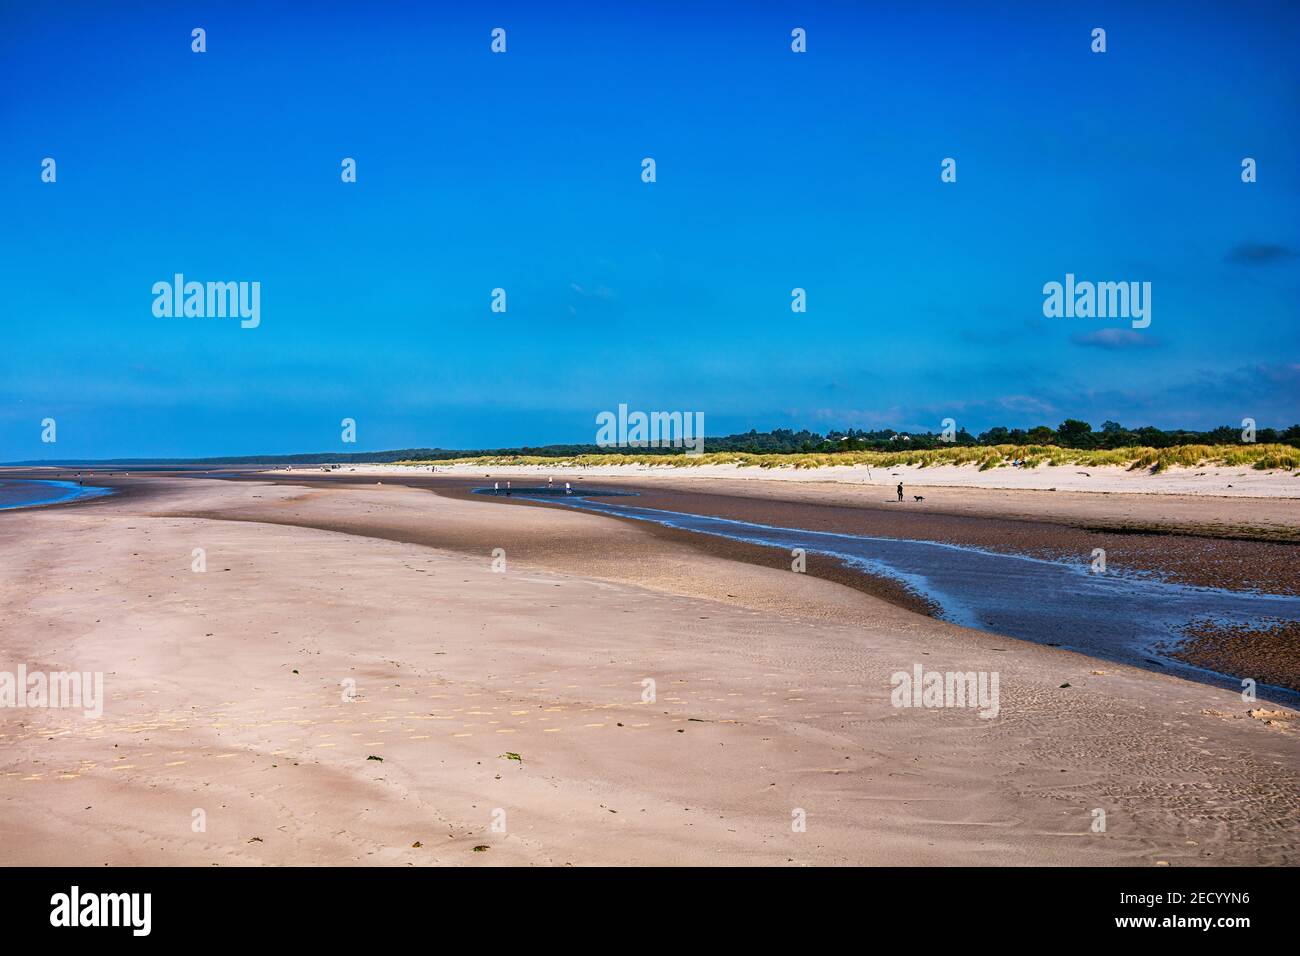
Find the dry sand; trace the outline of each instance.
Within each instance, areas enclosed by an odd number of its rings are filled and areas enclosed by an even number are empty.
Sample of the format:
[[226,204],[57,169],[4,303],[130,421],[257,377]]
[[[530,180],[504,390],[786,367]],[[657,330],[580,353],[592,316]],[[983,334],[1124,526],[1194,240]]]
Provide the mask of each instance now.
[[[0,668],[104,671],[109,699],[98,721],[71,710],[0,710],[0,840],[6,863],[77,864],[1104,864],[1298,863],[1300,740],[1293,710],[1255,708],[1228,691],[944,624],[843,584],[702,550],[679,538],[597,515],[458,498],[390,484],[353,487],[148,478],[115,481],[128,493],[98,502],[0,514]],[[969,709],[896,709],[889,703],[890,675],[919,663],[929,670],[998,671],[1001,712],[989,721]],[[192,548],[206,548],[207,572],[191,572]],[[491,570],[496,547],[505,549],[506,572]],[[656,700],[642,701],[644,680],[656,681]],[[791,829],[798,810],[806,812],[806,833]],[[343,700],[344,682],[355,681],[356,700]]]

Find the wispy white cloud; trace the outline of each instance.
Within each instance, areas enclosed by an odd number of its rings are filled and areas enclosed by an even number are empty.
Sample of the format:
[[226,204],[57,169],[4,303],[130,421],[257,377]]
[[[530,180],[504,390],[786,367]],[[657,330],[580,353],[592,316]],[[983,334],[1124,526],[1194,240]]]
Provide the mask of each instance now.
[[1112,351],[1125,349],[1158,347],[1161,343],[1156,338],[1132,329],[1116,328],[1106,328],[1087,333],[1079,333],[1071,336],[1071,341],[1078,346],[1099,348]]

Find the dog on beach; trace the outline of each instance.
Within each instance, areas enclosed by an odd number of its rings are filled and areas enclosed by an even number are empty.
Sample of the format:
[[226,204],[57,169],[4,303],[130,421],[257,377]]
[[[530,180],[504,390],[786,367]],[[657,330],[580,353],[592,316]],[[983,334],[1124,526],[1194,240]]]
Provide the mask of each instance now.
[[924,496],[913,496],[915,501],[920,502],[924,500]]

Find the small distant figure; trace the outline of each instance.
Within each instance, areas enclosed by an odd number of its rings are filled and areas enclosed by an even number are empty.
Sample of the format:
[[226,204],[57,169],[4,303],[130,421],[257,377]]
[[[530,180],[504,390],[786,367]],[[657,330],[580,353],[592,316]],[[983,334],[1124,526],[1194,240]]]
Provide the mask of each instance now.
[[494,482],[494,494],[498,494],[499,492],[499,481],[495,481],[497,482]]
[[512,496],[511,486],[511,482],[507,480],[507,488],[506,492],[507,496]]
[[570,482],[566,481],[565,484],[565,491],[566,495],[571,495],[571,489]]
[[548,491],[553,489],[553,477],[548,476],[547,483]]
[[920,502],[924,501],[924,497],[922,496],[913,496],[916,502]]
[[898,501],[901,502],[904,500],[904,490],[903,483],[899,482],[897,486],[897,491]]

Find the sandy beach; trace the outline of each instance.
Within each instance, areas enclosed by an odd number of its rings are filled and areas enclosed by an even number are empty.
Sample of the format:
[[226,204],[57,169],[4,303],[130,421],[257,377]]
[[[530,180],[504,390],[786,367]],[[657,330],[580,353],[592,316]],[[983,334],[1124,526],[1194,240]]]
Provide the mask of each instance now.
[[[972,465],[897,465],[885,467],[835,466],[811,469],[710,464],[565,466],[502,464],[488,466],[432,462],[424,465],[375,463],[336,465],[343,472],[365,475],[399,475],[436,468],[438,473],[474,476],[486,471],[519,477],[561,475],[609,478],[693,479],[743,481],[759,488],[780,483],[890,487],[900,479],[908,485],[1014,491],[1028,490],[1112,494],[1273,499],[1300,498],[1300,472],[1210,465],[1193,468],[1176,467],[1157,472],[1118,466],[1042,465],[1035,468],[1001,467],[982,470]],[[319,474],[322,468],[298,465],[281,469],[285,473],[303,475]]]
[[[106,699],[100,719],[69,709],[0,709],[0,838],[8,862],[51,864],[731,865],[952,864],[1294,864],[1300,815],[1300,722],[1289,707],[1246,703],[1233,691],[948,624],[879,585],[832,569],[793,575],[788,556],[542,504],[474,499],[463,475],[379,475],[276,474],[231,481],[156,476],[105,478],[120,494],[96,501],[0,513],[0,667],[104,672]],[[992,533],[979,522],[1005,522],[1025,542],[1085,523],[1153,522],[1179,505],[1119,493],[1048,507],[956,486],[928,517],[959,537]],[[843,485],[757,483],[706,492],[674,478],[648,491],[714,511],[745,507],[800,520],[874,519]],[[924,670],[998,673],[1000,710],[989,720],[970,708],[897,708],[891,700],[891,674]],[[1280,549],[1294,513],[1213,496],[1185,513],[1203,525],[1274,530],[1218,546]],[[1280,565],[1250,570],[1250,580],[1295,581]],[[195,548],[205,549],[206,571],[192,571]]]

